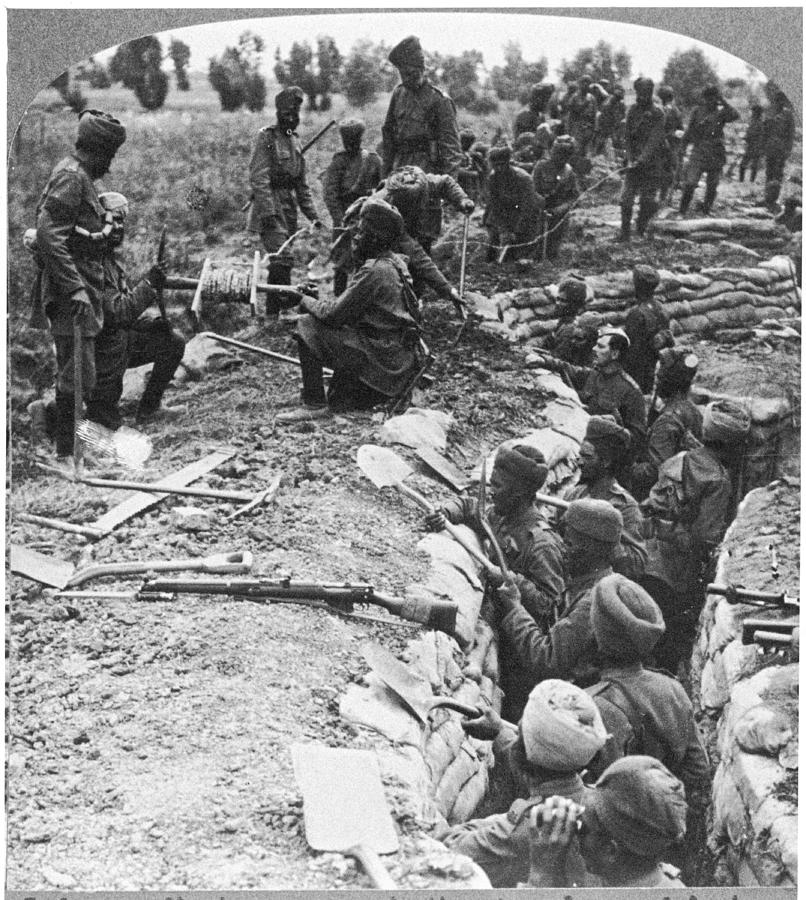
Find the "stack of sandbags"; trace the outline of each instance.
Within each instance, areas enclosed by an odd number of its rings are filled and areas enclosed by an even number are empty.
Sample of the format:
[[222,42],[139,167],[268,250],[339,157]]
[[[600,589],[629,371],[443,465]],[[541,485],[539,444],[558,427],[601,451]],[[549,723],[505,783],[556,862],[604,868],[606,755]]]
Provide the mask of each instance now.
[[[800,315],[801,297],[792,260],[785,256],[777,256],[747,268],[708,268],[698,272],[674,272],[660,269],[661,282],[654,294],[670,317],[674,334],[692,334],[730,341],[738,337],[752,337],[752,329],[766,320],[776,320]],[[557,328],[556,298],[557,284],[498,293],[480,312],[484,319],[479,328],[503,336],[512,341],[538,340]],[[585,309],[601,314],[602,320],[615,325],[622,324],[635,297],[631,271],[588,277],[589,299]]]
[[718,218],[707,217],[699,219],[656,219],[650,225],[648,231],[652,236],[683,239],[698,243],[705,243],[728,240],[738,243],[751,249],[772,250],[781,250],[789,236],[786,229],[770,217]]

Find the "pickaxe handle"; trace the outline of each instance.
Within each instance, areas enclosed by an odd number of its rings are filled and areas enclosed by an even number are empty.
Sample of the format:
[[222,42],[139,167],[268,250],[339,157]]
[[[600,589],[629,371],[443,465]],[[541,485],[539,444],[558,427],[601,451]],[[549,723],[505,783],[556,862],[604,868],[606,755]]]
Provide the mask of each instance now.
[[[163,225],[160,235],[157,254],[157,264],[162,265],[165,261],[167,234],[167,225]],[[166,321],[167,315],[163,295],[164,287],[164,283],[156,292],[156,303],[162,319]]]

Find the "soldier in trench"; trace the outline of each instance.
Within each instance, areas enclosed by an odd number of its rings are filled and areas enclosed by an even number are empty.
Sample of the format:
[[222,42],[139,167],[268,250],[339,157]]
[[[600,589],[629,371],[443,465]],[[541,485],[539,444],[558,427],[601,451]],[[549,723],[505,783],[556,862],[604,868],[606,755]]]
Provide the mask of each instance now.
[[658,354],[661,350],[674,344],[674,339],[671,333],[668,315],[654,297],[655,290],[660,282],[659,272],[650,266],[644,265],[636,265],[633,270],[633,282],[636,302],[629,309],[623,327],[630,343],[622,362],[625,372],[634,379],[643,394],[647,395],[651,393]]

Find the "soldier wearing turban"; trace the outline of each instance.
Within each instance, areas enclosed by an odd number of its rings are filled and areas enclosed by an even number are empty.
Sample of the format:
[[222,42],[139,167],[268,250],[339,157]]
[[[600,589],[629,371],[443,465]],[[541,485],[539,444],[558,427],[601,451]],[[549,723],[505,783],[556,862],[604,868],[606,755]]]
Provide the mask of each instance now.
[[577,318],[583,311],[588,298],[588,287],[583,277],[572,274],[561,280],[557,286],[557,301],[555,311],[557,318],[557,326],[554,332],[546,337],[543,342],[543,347],[559,359],[571,362],[576,362],[576,346],[574,340]]
[[[540,622],[545,627],[552,621],[553,613],[560,601],[564,586],[562,541],[550,527],[535,500],[535,493],[543,486],[548,474],[548,467],[542,452],[528,445],[522,444],[511,447],[501,447],[497,452],[489,483],[489,490],[492,508],[488,516],[490,526],[502,551],[520,597],[524,614],[533,624]],[[508,652],[507,638],[502,636],[501,658],[508,660],[502,667],[502,685],[506,695],[504,710],[506,718],[518,719],[531,686],[513,654]],[[451,502],[426,519],[426,526],[433,531],[443,528],[446,519],[455,524],[466,524],[473,528],[483,541],[486,535],[479,517],[479,507],[477,498],[466,497]],[[490,576],[493,588],[501,585],[505,579],[502,572]]]
[[669,317],[654,296],[655,291],[660,281],[659,273],[653,267],[646,265],[636,265],[633,270],[633,279],[636,303],[629,309],[623,328],[631,343],[622,362],[624,370],[635,380],[644,395],[651,394],[658,354],[661,350],[674,344],[674,339],[669,328]]
[[[489,234],[488,262],[495,258],[497,248],[508,245],[527,244],[535,239],[540,230],[543,204],[537,196],[531,177],[521,168],[512,164],[512,152],[508,144],[491,148],[488,156],[492,169],[488,179],[488,203],[485,210],[483,222]],[[529,249],[524,247],[520,255],[526,254]]]
[[674,845],[681,841],[686,831],[687,804],[683,785],[668,769],[651,756],[637,755],[623,758],[612,764],[597,781],[590,799],[583,808],[572,800],[556,796],[533,808],[531,815],[531,871],[527,887],[571,887],[565,879],[566,858],[569,852],[578,847],[589,871],[600,876],[604,887],[633,887],[676,888],[684,887],[677,869],[662,861]]
[[95,385],[95,339],[103,325],[104,255],[107,251],[106,213],[93,183],[107,172],[117,151],[126,140],[126,129],[115,117],[97,110],[84,110],[79,117],[75,151],[55,166],[37,204],[36,217],[36,240],[38,268],[32,294],[34,305],[33,322],[40,323],[42,310],[47,316],[56,349],[57,365],[56,396],[56,456],[65,460],[73,453],[74,417],[82,411],[74,411],[74,325],[80,328],[82,339],[82,382],[85,399],[89,397]]
[[648,558],[646,546],[642,535],[643,517],[635,498],[617,481],[617,473],[621,470],[623,460],[628,457],[631,440],[630,433],[619,425],[611,415],[589,417],[579,456],[579,484],[568,493],[568,500],[574,500],[588,497],[609,502],[621,513],[623,522],[621,541],[613,565],[614,570],[630,578],[637,579],[643,574]]
[[545,212],[543,227],[545,232],[545,254],[548,259],[556,259],[567,228],[568,215],[580,194],[577,177],[570,163],[577,152],[576,142],[569,135],[563,135],[554,139],[549,158],[540,160],[535,164],[532,175],[535,190],[543,205]]
[[[465,732],[481,740],[494,739],[493,752],[496,762],[490,793],[493,802],[508,810],[456,825],[439,838],[451,849],[469,856],[485,870],[493,887],[515,887],[527,878],[529,869],[529,813],[548,796],[559,795],[584,805],[590,795],[579,774],[604,745],[607,735],[596,706],[583,690],[565,681],[551,678],[536,686],[531,692],[517,729],[505,723],[488,707],[479,718],[461,721]],[[565,875],[568,880],[581,886],[587,885],[589,879],[579,853],[568,856]]]

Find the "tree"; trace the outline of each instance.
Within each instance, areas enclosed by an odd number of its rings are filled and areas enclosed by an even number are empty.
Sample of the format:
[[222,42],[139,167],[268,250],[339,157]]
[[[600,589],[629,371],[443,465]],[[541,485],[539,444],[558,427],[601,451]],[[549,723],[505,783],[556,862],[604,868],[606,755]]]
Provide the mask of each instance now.
[[160,68],[147,68],[142,73],[134,88],[135,95],[144,109],[153,110],[161,108],[165,101],[169,87],[168,75]]
[[465,51],[459,56],[441,56],[437,53],[433,61],[436,80],[441,83],[458,107],[467,108],[477,99],[479,84],[478,68],[483,64],[483,56],[478,50]]
[[75,70],[74,81],[86,81],[93,89],[108,89],[111,85],[111,81],[108,73],[105,67],[90,56],[86,61],[79,63]]
[[701,49],[693,47],[685,51],[675,51],[667,62],[663,72],[663,83],[668,85],[674,90],[676,101],[683,107],[692,108],[699,100],[699,96],[703,88],[708,85],[719,85],[719,79],[716,71]]
[[87,107],[87,102],[78,85],[71,85],[69,72],[65,71],[51,82],[50,86],[56,90],[67,105],[77,113],[79,113]]
[[264,49],[264,43],[260,37],[249,31],[245,31],[239,38],[237,47],[227,47],[220,57],[211,59],[208,74],[209,83],[219,95],[222,111],[233,111],[245,106],[251,111],[260,111],[265,107],[266,93],[265,79],[259,72],[261,56]]
[[373,46],[371,41],[364,39],[358,41],[353,47],[345,65],[342,80],[345,97],[350,105],[360,108],[374,101],[381,81],[380,69],[376,55],[372,52]]
[[190,85],[186,70],[191,54],[190,48],[183,41],[172,38],[169,47],[168,54],[172,59],[174,66],[176,79],[177,89],[181,91],[189,91]]
[[631,58],[625,49],[614,51],[612,45],[601,39],[594,47],[582,48],[578,51],[571,63],[563,60],[557,72],[566,84],[577,81],[581,76],[587,74],[596,82],[606,80],[612,85],[630,77],[632,66]]
[[126,87],[133,91],[144,108],[152,110],[163,106],[168,90],[168,80],[161,68],[163,55],[161,43],[155,35],[148,35],[123,44],[118,47],[109,65],[109,74],[112,81],[121,82]]
[[490,82],[497,96],[503,100],[517,100],[521,88],[527,85],[536,84],[544,80],[548,71],[548,62],[544,56],[536,62],[526,62],[523,58],[522,48],[518,42],[510,41],[504,46],[504,57],[505,63],[503,67],[495,66],[490,73]]
[[331,104],[330,95],[333,91],[338,89],[343,61],[342,57],[333,38],[328,36],[319,36],[317,40],[317,90],[320,98],[318,107],[322,110],[328,110]]
[[301,88],[308,98],[309,109],[316,110],[317,79],[313,69],[313,50],[307,41],[293,43],[287,59],[282,60],[278,46],[275,55],[276,64],[274,68],[275,76],[280,84],[284,86],[296,85]]

